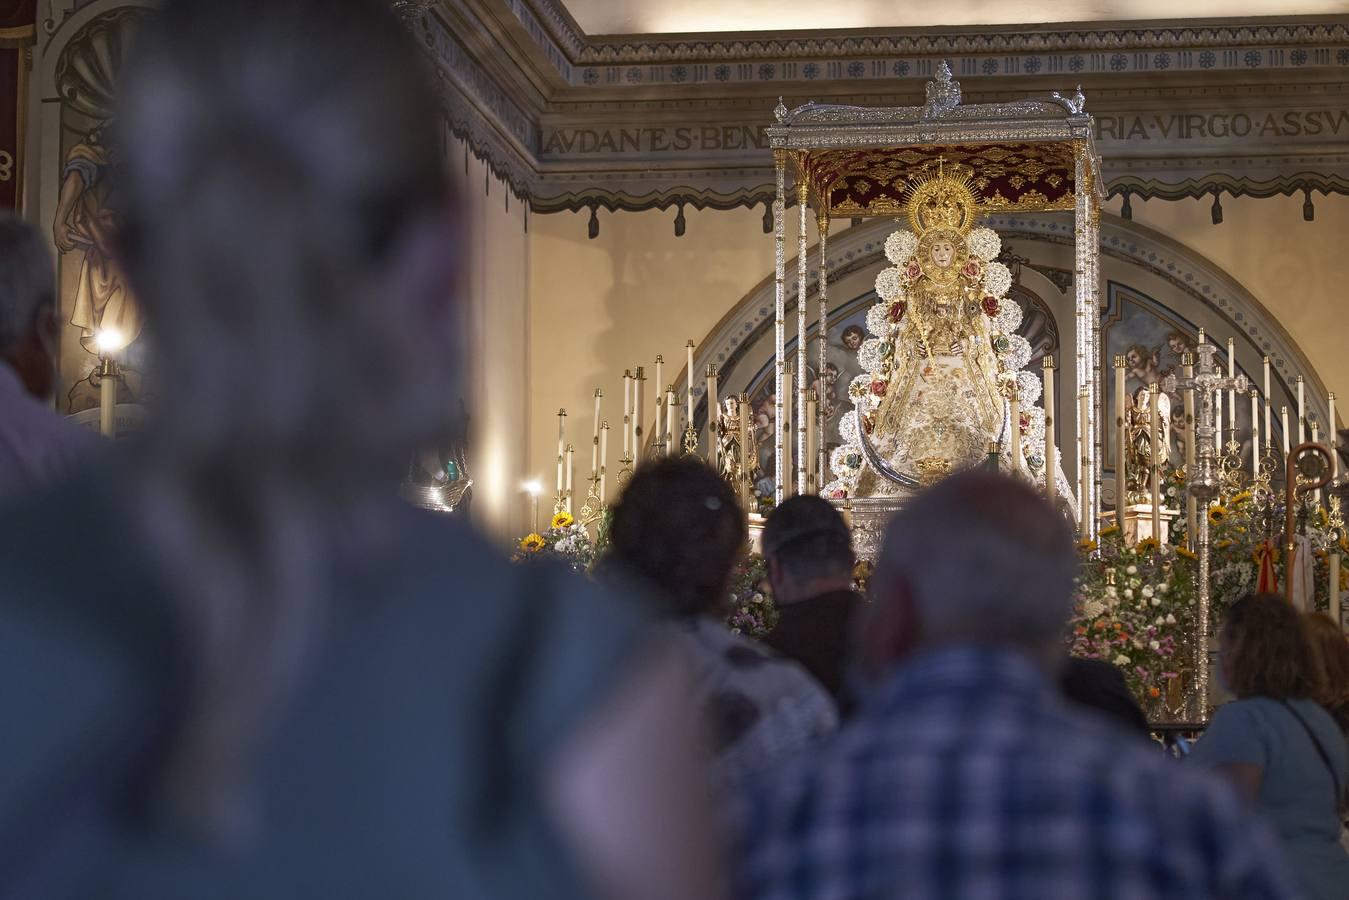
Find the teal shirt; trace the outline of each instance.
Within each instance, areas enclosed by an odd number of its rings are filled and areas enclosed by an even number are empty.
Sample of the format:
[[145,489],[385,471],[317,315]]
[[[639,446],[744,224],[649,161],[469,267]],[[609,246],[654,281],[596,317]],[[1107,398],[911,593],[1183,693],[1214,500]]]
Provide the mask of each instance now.
[[1249,764],[1259,766],[1263,774],[1256,809],[1276,831],[1291,873],[1299,880],[1308,900],[1340,900],[1349,895],[1349,856],[1339,842],[1341,826],[1335,798],[1335,782],[1343,788],[1349,781],[1349,753],[1344,736],[1330,715],[1311,700],[1292,700],[1288,702],[1314,732],[1335,771],[1333,777],[1304,727],[1290,709],[1279,701],[1259,697],[1230,702],[1219,709],[1189,758],[1193,764],[1209,769],[1228,764]]

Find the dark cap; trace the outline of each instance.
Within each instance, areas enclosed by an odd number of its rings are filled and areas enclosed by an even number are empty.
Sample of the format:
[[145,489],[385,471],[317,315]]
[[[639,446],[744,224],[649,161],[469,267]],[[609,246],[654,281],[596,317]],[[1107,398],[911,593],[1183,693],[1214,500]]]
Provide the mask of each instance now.
[[831,503],[815,495],[798,495],[787,499],[770,513],[762,533],[762,551],[765,556],[776,554],[783,547],[802,538],[826,534],[840,536],[846,543],[851,541],[850,532],[842,516]]

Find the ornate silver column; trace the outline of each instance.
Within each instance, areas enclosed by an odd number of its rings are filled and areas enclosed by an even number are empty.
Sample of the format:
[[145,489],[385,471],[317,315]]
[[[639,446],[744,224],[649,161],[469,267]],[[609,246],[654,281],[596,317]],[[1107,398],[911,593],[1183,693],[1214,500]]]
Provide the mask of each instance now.
[[[819,317],[817,329],[818,353],[817,379],[823,388],[827,363],[828,335],[828,282],[827,241],[830,222],[827,209],[828,197],[818,200],[824,209],[817,211],[817,227],[819,235]],[[829,481],[828,464],[826,405],[821,391],[817,413],[817,442],[819,446],[816,474],[817,489],[821,489]]]
[[784,494],[783,447],[784,424],[783,419],[783,407],[786,358],[785,353],[785,174],[786,150],[774,150],[775,180],[776,194],[773,206],[775,242],[775,398],[774,441],[775,503],[781,503]]
[[797,154],[797,184],[796,191],[799,215],[797,293],[798,317],[798,341],[796,375],[796,450],[793,456],[797,469],[795,494],[805,494],[807,487],[808,452],[807,439],[807,407],[808,351],[807,341],[808,249],[807,237],[809,204],[808,203],[809,187],[806,177],[803,154]]
[[1219,492],[1220,484],[1217,468],[1214,391],[1232,388],[1245,394],[1248,384],[1244,374],[1231,379],[1219,375],[1212,361],[1218,346],[1211,341],[1198,345],[1199,363],[1192,378],[1178,378],[1173,374],[1166,376],[1164,387],[1168,394],[1180,390],[1194,390],[1198,404],[1195,427],[1195,462],[1187,472],[1188,490],[1198,504],[1196,538],[1199,572],[1193,664],[1195,669],[1190,701],[1192,721],[1207,722],[1209,701],[1209,636],[1211,603],[1210,572],[1211,552],[1208,513],[1208,503]]

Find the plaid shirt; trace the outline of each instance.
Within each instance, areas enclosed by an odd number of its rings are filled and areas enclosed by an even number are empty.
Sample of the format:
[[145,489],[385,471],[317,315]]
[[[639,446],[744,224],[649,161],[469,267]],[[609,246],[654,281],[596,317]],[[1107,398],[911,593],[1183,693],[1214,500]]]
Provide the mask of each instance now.
[[1017,654],[960,647],[924,656],[890,678],[865,702],[854,721],[822,748],[747,785],[739,813],[738,896],[747,900],[860,900],[864,898],[1168,898],[1237,900],[1292,897],[1270,836],[1239,810],[1234,797],[1132,738],[1067,711],[1044,676]]

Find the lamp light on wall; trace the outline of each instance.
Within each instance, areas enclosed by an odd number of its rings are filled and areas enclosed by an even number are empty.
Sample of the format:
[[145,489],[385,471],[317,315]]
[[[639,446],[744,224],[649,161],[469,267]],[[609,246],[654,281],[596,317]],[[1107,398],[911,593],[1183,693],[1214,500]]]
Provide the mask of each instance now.
[[521,487],[524,492],[530,495],[532,504],[532,524],[531,531],[538,532],[538,498],[542,491],[542,483],[535,479],[522,483]]

